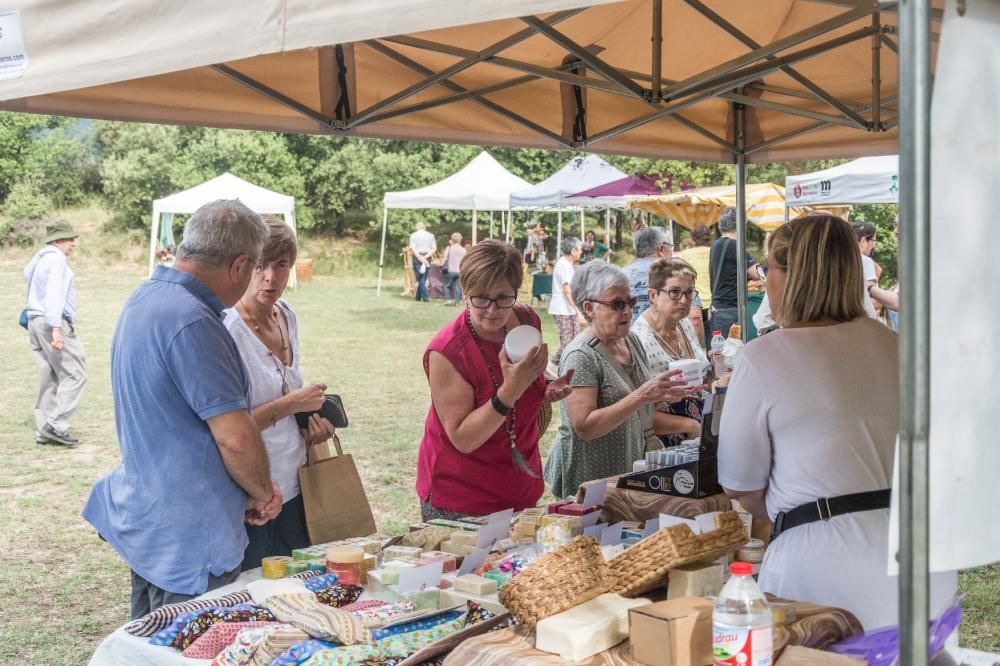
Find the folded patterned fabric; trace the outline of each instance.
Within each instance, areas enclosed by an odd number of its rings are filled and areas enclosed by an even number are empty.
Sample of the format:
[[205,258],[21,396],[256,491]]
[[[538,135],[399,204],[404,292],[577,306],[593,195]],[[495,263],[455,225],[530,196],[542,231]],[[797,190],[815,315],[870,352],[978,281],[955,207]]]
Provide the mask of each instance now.
[[198,599],[166,605],[141,618],[130,623],[124,627],[125,632],[138,637],[149,637],[167,628],[181,613],[212,608],[230,607],[251,602],[251,595],[246,591],[241,591],[216,598]]
[[157,632],[148,642],[153,645],[164,646],[170,646],[174,638],[187,626],[190,621],[194,619],[201,613],[207,610],[217,610],[242,609],[253,608],[248,604],[244,603],[229,607],[212,607],[183,611],[176,616],[165,628]]
[[192,644],[183,651],[183,657],[198,659],[214,659],[231,643],[235,640],[236,636],[241,630],[271,626],[280,626],[281,623],[252,621],[254,622],[225,622],[214,624]]
[[495,614],[487,609],[472,601],[467,601],[466,627],[495,617]]
[[374,599],[368,599],[370,600],[359,601],[341,608],[341,610],[348,612],[357,612],[371,609],[386,605],[385,601]]
[[180,650],[186,649],[205,633],[213,624],[229,622],[274,622],[275,618],[271,612],[266,609],[257,607],[248,608],[212,609],[201,611],[184,626],[171,640],[170,646]]
[[267,600],[266,607],[281,621],[291,624],[317,639],[338,642],[344,645],[351,645],[368,641],[369,639],[360,620],[356,614],[349,613],[321,604],[312,593],[277,595]]
[[314,591],[317,600],[326,605],[337,608],[341,608],[357,601],[364,591],[362,587],[354,585],[339,583]]
[[335,584],[338,582],[338,576],[334,573],[327,573],[323,574],[318,572],[310,572],[316,575],[312,578],[306,580],[305,584],[308,589],[313,592]]
[[402,601],[391,603],[355,612],[354,614],[359,617],[364,627],[381,627],[388,623],[402,618],[407,615],[412,615],[417,613],[415,605],[412,601]]
[[390,637],[372,645],[351,645],[318,652],[304,662],[302,666],[350,666],[361,663],[384,664],[395,663],[391,660],[400,660],[462,629],[465,625],[464,613],[463,616],[433,628]]
[[309,635],[292,625],[285,625],[284,628],[270,632],[263,642],[258,646],[251,661],[252,666],[268,666],[279,656],[296,644],[310,639]]
[[311,639],[303,641],[297,642],[287,650],[272,661],[269,666],[296,666],[306,661],[317,652],[334,648],[339,647],[339,644],[332,642]]
[[393,636],[432,628],[444,623],[452,621],[465,614],[463,611],[457,610],[442,613],[432,616],[395,625],[391,627],[379,629],[371,629],[371,636],[373,640],[377,642],[383,639]]
[[[181,612],[218,607],[231,607],[239,604],[250,603],[252,599],[249,591],[243,590],[214,598],[200,598],[163,606],[147,615],[129,623],[123,628],[129,634],[140,637],[150,637],[169,626]],[[320,576],[319,572],[307,571],[289,577],[294,579],[307,580]],[[324,583],[321,588],[333,583]]]
[[246,666],[251,663],[253,655],[270,633],[278,630],[288,625],[278,624],[252,628],[246,628],[239,631],[233,641],[222,650],[214,659],[211,666]]

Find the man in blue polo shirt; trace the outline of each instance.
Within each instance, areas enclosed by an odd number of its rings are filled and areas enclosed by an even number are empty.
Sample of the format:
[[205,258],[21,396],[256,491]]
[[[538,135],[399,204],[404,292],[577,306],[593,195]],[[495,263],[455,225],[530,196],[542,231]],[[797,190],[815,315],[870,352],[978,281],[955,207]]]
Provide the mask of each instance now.
[[188,220],[173,268],[161,267],[126,301],[112,339],[111,366],[116,425],[122,463],[95,484],[82,515],[132,568],[131,617],[138,618],[165,604],[185,600],[236,579],[247,542],[244,520],[259,525],[277,515],[283,503],[279,489],[271,480],[266,451],[250,412],[250,384],[238,351],[223,322],[222,309],[233,306],[243,294],[258,262],[268,231],[260,217],[238,201],[219,200],[201,207]]

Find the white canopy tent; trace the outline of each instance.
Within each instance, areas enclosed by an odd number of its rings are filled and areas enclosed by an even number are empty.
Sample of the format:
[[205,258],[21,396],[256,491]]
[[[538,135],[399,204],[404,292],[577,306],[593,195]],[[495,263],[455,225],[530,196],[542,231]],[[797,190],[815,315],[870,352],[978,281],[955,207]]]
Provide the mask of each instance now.
[[788,206],[835,204],[896,204],[899,200],[899,159],[897,155],[860,158],[844,164],[812,173],[786,177],[786,202]]
[[[149,271],[151,276],[155,266],[156,247],[159,236],[162,215],[168,214],[191,214],[204,204],[221,199],[238,199],[257,214],[270,214],[282,216],[285,222],[295,231],[295,199],[291,196],[275,192],[251,183],[227,172],[219,176],[187,190],[153,201],[150,240]],[[293,287],[296,282],[294,270],[290,279]]]
[[[529,188],[515,192],[510,197],[510,208],[528,210],[554,210],[558,212],[557,233],[557,247],[561,245],[562,235],[562,211],[566,209],[580,211],[581,239],[584,234],[584,209],[608,207],[588,197],[572,197],[571,195],[621,179],[628,176],[596,155],[589,155],[574,158],[548,178]],[[606,217],[606,233],[609,222]]]
[[381,292],[388,218],[388,209],[425,209],[472,210],[472,230],[471,239],[474,245],[478,240],[478,211],[490,211],[492,235],[492,211],[509,211],[509,199],[512,192],[532,187],[530,183],[511,173],[486,151],[483,151],[459,171],[435,183],[418,189],[396,192],[387,192],[384,196],[384,201],[377,295]]

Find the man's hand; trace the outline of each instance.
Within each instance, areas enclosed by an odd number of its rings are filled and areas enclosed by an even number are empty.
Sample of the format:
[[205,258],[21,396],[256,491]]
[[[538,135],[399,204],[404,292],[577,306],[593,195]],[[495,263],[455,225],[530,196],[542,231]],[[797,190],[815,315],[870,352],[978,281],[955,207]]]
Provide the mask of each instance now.
[[63,349],[64,345],[64,340],[63,333],[61,328],[56,327],[51,329],[52,336],[51,345],[54,350],[59,351]]
[[248,497],[245,514],[245,522],[258,526],[263,525],[276,517],[281,511],[283,500],[280,490],[277,484],[272,480],[272,490],[273,494],[270,500],[265,503],[260,503]]

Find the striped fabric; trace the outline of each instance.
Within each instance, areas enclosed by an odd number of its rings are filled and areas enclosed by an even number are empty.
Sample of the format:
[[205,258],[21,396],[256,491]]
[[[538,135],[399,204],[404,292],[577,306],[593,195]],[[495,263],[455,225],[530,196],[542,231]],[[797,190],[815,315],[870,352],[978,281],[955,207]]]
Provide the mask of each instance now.
[[313,637],[321,640],[334,641],[347,645],[370,642],[369,637],[357,615],[321,604],[312,593],[279,595],[269,598],[265,604],[275,617],[300,629]]
[[[736,204],[736,187],[731,186],[708,187],[640,198],[629,202],[630,208],[637,208],[654,214],[666,220],[671,220],[690,230],[699,225],[711,226],[715,224],[725,208]],[[747,220],[765,231],[773,231],[785,222],[785,199],[783,187],[772,183],[746,185]],[[820,208],[820,207],[804,207],[789,209],[789,220]],[[851,207],[822,207],[822,209],[843,217]]]
[[[244,590],[215,598],[203,597],[173,604],[165,605],[145,616],[129,623],[123,628],[129,634],[139,637],[149,637],[167,628],[181,612],[200,610],[216,607],[229,607],[253,602],[249,591]],[[307,571],[290,577],[296,579],[307,580],[320,574],[314,571]]]

